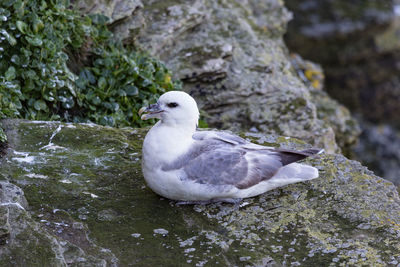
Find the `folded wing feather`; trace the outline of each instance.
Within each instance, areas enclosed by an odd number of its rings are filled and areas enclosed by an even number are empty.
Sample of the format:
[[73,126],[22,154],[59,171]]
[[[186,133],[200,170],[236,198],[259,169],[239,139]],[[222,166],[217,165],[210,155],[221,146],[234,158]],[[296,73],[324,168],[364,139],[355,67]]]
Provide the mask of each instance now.
[[273,177],[281,167],[321,152],[317,149],[309,149],[301,151],[294,151],[286,149],[267,147],[253,144],[244,139],[234,135],[223,132],[206,131],[196,132],[193,138],[196,142],[188,152],[169,165],[161,166],[164,171],[181,169],[184,174],[183,180],[187,179],[201,184],[224,185],[233,185],[241,189],[248,188],[262,181],[265,181]]

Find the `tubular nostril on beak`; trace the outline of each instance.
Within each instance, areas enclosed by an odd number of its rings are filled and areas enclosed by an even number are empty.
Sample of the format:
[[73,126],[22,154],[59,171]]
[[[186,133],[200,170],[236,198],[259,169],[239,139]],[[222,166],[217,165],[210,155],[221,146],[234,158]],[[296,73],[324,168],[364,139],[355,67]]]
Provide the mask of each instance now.
[[143,107],[139,109],[141,110],[138,111],[139,116],[143,113],[147,111],[149,109],[147,107]]
[[[164,111],[158,103],[154,104],[152,104],[147,107],[142,107],[138,112],[139,116],[141,115],[141,119],[144,120],[146,120],[152,118],[161,118],[161,116],[160,114]],[[143,114],[142,116],[142,113],[146,113],[147,114]]]

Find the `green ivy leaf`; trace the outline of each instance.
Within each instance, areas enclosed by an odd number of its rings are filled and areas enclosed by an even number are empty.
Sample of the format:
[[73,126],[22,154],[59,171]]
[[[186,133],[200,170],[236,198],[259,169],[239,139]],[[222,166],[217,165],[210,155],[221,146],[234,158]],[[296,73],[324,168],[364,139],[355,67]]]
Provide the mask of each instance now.
[[51,102],[52,102],[56,99],[52,96],[50,95],[43,95],[43,98],[48,101]]
[[20,32],[25,34],[27,29],[27,24],[25,22],[21,21],[17,21],[16,24],[17,27]]
[[104,116],[100,118],[100,123],[104,125],[110,126],[114,126],[115,124],[114,118],[110,116]]
[[21,64],[20,63],[20,59],[18,55],[13,55],[10,60],[11,62],[17,65]]
[[96,96],[94,97],[93,97],[92,102],[94,105],[98,105],[102,102],[101,101],[100,97]]
[[13,5],[16,1],[17,0],[5,0],[4,2],[3,0],[3,4],[5,7],[9,7]]
[[12,66],[10,67],[9,67],[5,74],[5,79],[9,81],[14,80],[16,77],[16,69]]
[[105,78],[104,77],[100,77],[100,79],[98,81],[98,87],[103,90],[104,90],[107,85],[107,82]]
[[72,97],[60,97],[60,100],[61,98],[63,108],[67,109],[71,109],[73,106],[74,108],[75,102]]
[[35,71],[31,70],[26,70],[28,71],[25,71],[23,75],[24,75],[25,79],[32,79],[36,80],[40,78],[37,76]]
[[34,33],[37,33],[44,28],[44,26],[43,22],[39,19],[35,19],[33,25],[33,29]]
[[[95,84],[96,80],[95,76],[94,76],[90,70],[85,68],[86,69],[84,69],[80,72],[79,77],[83,79],[84,80],[86,80],[92,84]],[[99,72],[100,74],[100,71]]]
[[34,102],[34,107],[37,111],[44,110],[44,111],[47,110],[47,106],[45,102],[42,100],[38,100]]
[[5,38],[9,43],[12,46],[16,45],[17,42],[15,38],[4,29],[3,28],[0,32]]
[[32,38],[28,36],[25,37],[25,38],[28,42],[29,43],[34,46],[41,46],[43,43],[42,39],[36,36]]
[[120,89],[118,91],[118,95],[122,97],[127,96],[127,94],[124,90]]
[[85,89],[87,84],[87,80],[80,78],[75,81],[76,86],[82,89]]
[[133,96],[137,95],[139,91],[137,87],[132,85],[128,86],[125,89],[126,94],[129,96]]

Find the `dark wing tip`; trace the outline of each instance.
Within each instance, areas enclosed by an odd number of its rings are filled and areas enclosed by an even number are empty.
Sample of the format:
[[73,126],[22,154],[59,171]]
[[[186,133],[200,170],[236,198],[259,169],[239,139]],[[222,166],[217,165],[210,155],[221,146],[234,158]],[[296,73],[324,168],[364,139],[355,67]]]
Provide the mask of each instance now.
[[279,157],[281,162],[283,165],[287,165],[291,163],[296,162],[305,158],[309,156],[301,152],[295,152],[283,151],[279,153]]
[[325,150],[321,149],[312,148],[299,151],[284,149],[277,148],[276,151],[279,152],[279,158],[283,165],[285,165],[304,159],[308,157],[317,155],[323,153],[324,151]]

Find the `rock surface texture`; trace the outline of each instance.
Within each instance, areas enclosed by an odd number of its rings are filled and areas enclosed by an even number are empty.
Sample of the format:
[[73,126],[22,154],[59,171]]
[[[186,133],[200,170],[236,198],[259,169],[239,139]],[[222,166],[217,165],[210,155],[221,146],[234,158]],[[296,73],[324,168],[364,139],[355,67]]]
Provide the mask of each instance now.
[[[314,266],[341,265],[394,266],[400,264],[400,199],[393,184],[374,175],[355,161],[351,161],[340,155],[324,155],[304,162],[319,168],[320,178],[304,183],[299,183],[270,191],[258,197],[244,200],[239,207],[229,204],[215,204],[204,206],[177,206],[171,201],[157,197],[144,183],[140,167],[141,145],[147,129],[117,129],[88,124],[69,124],[15,120],[5,120],[0,122],[8,135],[9,147],[0,161],[0,266],[170,266],[237,265],[288,266],[295,265]],[[310,146],[298,140],[272,135],[248,133],[245,137],[261,144],[300,149]]]
[[[347,112],[327,112],[319,109],[313,97],[313,88],[306,86],[298,76],[292,65],[285,45],[282,38],[291,15],[283,5],[283,1],[273,0],[254,1],[256,0],[238,1],[230,0],[216,1],[194,0],[188,1],[164,0],[130,1],[131,12],[124,12],[116,16],[118,1],[77,1],[76,5],[83,13],[100,12],[111,17],[110,26],[114,31],[116,36],[126,42],[141,48],[165,62],[179,80],[183,80],[183,88],[198,100],[200,108],[207,112],[204,116],[210,126],[225,129],[248,131],[248,130],[292,136],[306,140],[310,143],[323,147],[330,152],[338,151],[338,144],[343,148],[352,144],[358,134],[356,125]],[[316,94],[330,102],[337,110],[345,109],[336,102],[332,102],[324,92],[320,91]],[[103,2],[107,2],[107,8],[102,9]]]

